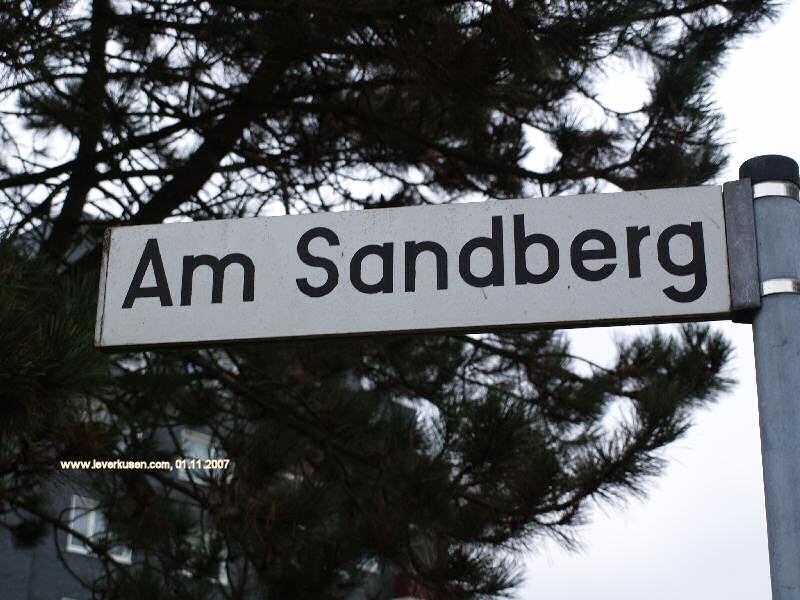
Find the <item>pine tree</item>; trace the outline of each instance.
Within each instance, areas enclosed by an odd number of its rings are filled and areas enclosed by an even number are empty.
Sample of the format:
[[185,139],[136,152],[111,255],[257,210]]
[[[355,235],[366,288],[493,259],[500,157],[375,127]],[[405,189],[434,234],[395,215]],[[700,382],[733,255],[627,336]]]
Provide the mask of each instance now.
[[[133,548],[133,563],[84,582],[99,598],[341,597],[369,585],[369,570],[400,574],[431,599],[502,596],[518,581],[513,554],[551,535],[569,544],[590,503],[641,493],[663,464],[663,448],[687,430],[693,410],[711,401],[730,383],[723,374],[730,346],[707,326],[687,325],[673,338],[654,332],[623,343],[609,368],[572,356],[566,336],[558,331],[420,336],[243,345],[100,356],[90,347],[92,300],[84,282],[97,278],[101,232],[110,225],[157,223],[169,217],[203,219],[439,203],[476,195],[495,199],[698,184],[711,180],[725,163],[720,117],[708,99],[709,86],[726,50],[776,12],[773,2],[700,0],[328,1],[225,0],[210,2],[92,0],[88,2],[14,2],[1,18],[0,216],[8,226],[0,263],[1,401],[0,522],[21,544],[39,541],[44,525],[70,529],[61,509],[49,506],[48,495],[69,476],[56,466],[63,457],[153,459],[174,456],[184,426],[205,430],[234,468],[183,478],[159,471],[88,471],[79,477],[108,518],[110,538],[84,540],[110,568],[119,545]],[[611,61],[624,61],[648,74],[649,99],[636,111],[620,112],[604,104],[597,83]],[[558,157],[548,169],[528,169],[525,159],[543,150],[531,145],[531,131],[548,140]],[[595,107],[593,119],[580,117],[583,105]]]

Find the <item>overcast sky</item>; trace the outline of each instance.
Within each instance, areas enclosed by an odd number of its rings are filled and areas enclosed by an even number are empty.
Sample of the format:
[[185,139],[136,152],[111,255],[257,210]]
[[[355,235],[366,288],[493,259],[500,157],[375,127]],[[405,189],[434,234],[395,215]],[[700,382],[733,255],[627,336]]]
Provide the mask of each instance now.
[[[731,370],[740,383],[713,407],[697,414],[693,430],[666,453],[670,463],[665,475],[650,486],[650,495],[644,500],[633,499],[624,508],[604,507],[595,510],[590,524],[581,531],[583,550],[575,554],[548,542],[527,562],[527,580],[518,597],[525,600],[678,600],[770,600],[770,589],[751,327],[724,322],[718,325],[735,344],[736,354]],[[715,86],[715,100],[724,112],[732,162],[718,183],[738,178],[738,166],[748,158],[762,154],[784,154],[800,161],[799,105],[795,69],[800,53],[800,2],[788,2],[778,22],[751,38],[728,56],[727,66]],[[612,338],[627,335],[638,328],[614,328],[583,329],[572,333],[574,349],[584,356],[607,362]]]

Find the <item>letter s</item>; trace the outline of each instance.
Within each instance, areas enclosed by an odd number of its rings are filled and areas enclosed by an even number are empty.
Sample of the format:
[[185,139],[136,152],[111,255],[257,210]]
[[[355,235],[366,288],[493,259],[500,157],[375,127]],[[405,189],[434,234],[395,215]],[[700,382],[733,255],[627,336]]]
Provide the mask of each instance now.
[[324,238],[332,247],[340,244],[338,237],[332,230],[322,227],[318,227],[309,230],[300,237],[297,246],[297,254],[301,261],[307,265],[324,269],[328,275],[325,283],[320,286],[312,286],[305,277],[296,279],[297,286],[302,293],[311,297],[321,297],[331,292],[338,285],[339,274],[335,263],[328,259],[312,255],[309,251],[310,242],[317,237]]

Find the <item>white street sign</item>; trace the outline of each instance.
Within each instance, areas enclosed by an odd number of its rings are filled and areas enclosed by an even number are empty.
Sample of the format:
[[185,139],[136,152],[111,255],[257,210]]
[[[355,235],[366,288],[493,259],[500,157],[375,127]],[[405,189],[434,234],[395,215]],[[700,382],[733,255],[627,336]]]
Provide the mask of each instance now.
[[731,315],[731,304],[722,191],[718,186],[374,210],[113,228],[107,235],[99,297],[96,344],[104,348],[356,334],[444,330],[480,331],[506,327],[565,326],[607,323],[634,323],[721,318]]

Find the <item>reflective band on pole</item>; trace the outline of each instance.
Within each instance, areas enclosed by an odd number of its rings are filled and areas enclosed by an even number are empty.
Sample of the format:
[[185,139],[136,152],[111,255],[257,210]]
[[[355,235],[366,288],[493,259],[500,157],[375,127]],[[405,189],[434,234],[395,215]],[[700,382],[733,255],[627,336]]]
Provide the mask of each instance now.
[[784,181],[765,181],[756,183],[752,186],[753,190],[753,200],[764,197],[788,197],[800,202],[800,188],[793,183]]
[[793,278],[772,278],[761,283],[761,296],[764,297],[769,295],[787,293],[800,294],[800,280]]

